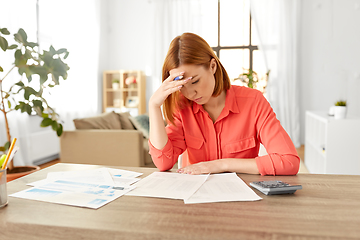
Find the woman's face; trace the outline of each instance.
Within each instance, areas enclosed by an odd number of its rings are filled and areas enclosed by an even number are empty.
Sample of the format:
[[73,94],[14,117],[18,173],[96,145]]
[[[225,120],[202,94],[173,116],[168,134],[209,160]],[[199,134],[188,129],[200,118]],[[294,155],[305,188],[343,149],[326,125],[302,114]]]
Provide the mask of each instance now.
[[188,99],[195,102],[200,105],[206,104],[211,98],[214,90],[215,84],[215,79],[214,75],[216,70],[217,65],[215,59],[210,60],[210,66],[207,70],[204,66],[194,65],[186,65],[188,64],[180,65],[176,70],[184,73],[184,80],[189,77],[193,78],[187,82],[180,90],[183,95]]

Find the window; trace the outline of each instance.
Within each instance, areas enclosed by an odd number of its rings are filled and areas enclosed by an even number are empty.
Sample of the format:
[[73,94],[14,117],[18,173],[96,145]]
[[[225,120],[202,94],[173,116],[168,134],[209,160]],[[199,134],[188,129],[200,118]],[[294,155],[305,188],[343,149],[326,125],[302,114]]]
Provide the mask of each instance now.
[[243,73],[244,69],[251,69],[257,72],[260,78],[264,78],[266,71],[265,66],[261,55],[258,49],[258,38],[255,31],[254,24],[251,18],[250,11],[250,0],[207,0],[207,6],[205,15],[207,15],[207,28],[204,32],[204,36],[221,61],[228,73],[231,80],[238,78],[241,73]]

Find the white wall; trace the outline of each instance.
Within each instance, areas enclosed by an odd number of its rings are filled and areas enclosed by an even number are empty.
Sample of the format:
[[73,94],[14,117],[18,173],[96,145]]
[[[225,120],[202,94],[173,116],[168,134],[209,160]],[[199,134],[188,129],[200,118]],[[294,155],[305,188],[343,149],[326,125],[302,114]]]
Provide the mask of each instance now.
[[301,129],[301,142],[304,143],[305,127],[305,111],[310,110],[315,110],[328,111],[329,107],[336,101],[340,99],[346,99],[348,102],[348,116],[360,117],[360,12],[360,1],[356,0],[335,0],[331,1],[325,0],[302,0],[301,5],[302,19],[300,51],[300,75]]
[[108,70],[126,69],[133,70],[142,70],[147,75],[146,80],[146,101],[147,103],[153,91],[152,86],[151,79],[152,51],[152,43],[154,28],[153,20],[156,13],[154,11],[152,1],[144,0],[134,0],[130,1],[126,0],[109,0],[108,13]]

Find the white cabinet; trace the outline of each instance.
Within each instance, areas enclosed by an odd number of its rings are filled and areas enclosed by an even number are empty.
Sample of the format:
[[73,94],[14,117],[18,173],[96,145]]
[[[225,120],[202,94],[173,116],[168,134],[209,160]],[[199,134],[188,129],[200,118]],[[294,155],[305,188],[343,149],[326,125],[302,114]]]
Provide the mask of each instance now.
[[326,112],[307,111],[306,114],[305,149],[305,164],[310,173],[316,173],[321,174],[325,173],[332,174],[349,174],[351,175],[360,174],[360,119],[342,119],[336,120],[332,117],[328,116]]

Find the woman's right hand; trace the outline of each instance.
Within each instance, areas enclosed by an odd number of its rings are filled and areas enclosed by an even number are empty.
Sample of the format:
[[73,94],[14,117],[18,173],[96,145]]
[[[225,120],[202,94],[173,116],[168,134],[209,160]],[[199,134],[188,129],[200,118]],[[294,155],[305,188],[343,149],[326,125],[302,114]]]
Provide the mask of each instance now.
[[174,79],[179,76],[183,77],[184,76],[184,72],[180,72],[178,69],[174,69],[170,71],[170,76],[166,79],[165,79],[161,85],[154,93],[151,97],[149,101],[149,106],[154,107],[160,107],[164,102],[167,97],[171,94],[181,89],[183,85],[187,83],[191,78],[192,77],[186,78],[188,79],[174,80]]

